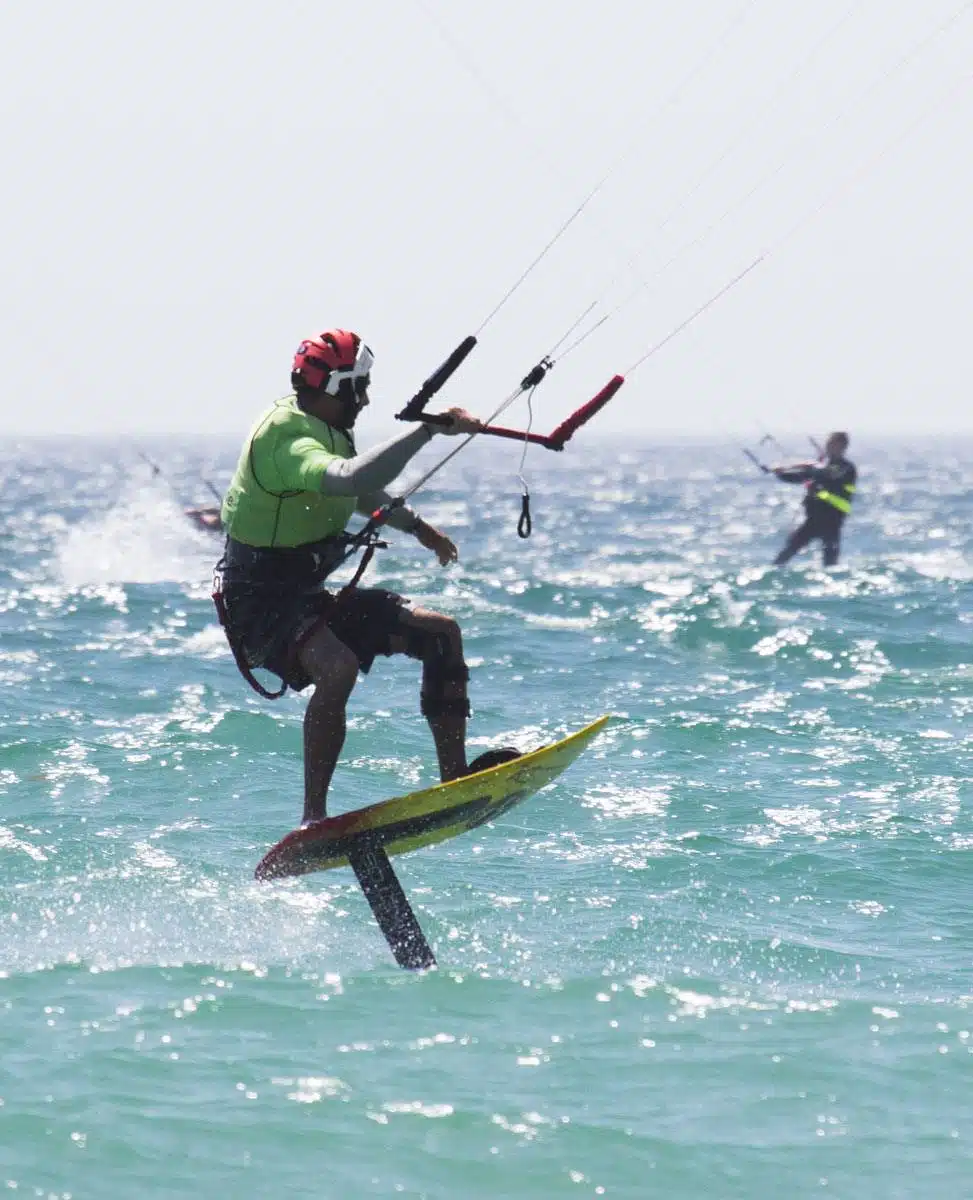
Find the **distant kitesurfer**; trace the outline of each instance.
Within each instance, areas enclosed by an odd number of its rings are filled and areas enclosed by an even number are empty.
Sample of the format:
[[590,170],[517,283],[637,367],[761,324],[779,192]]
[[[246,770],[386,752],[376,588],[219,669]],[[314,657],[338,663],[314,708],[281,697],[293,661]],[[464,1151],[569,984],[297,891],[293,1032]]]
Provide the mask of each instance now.
[[[221,506],[188,506],[183,509],[184,516],[201,531],[218,533],[222,531]],[[160,466],[141,450],[136,450],[137,455],[151,468],[153,478],[165,477]],[[210,481],[204,480],[207,486],[217,500],[221,499],[220,494]]]
[[212,506],[185,508],[184,514],[187,519],[201,530],[207,532],[219,533],[223,529],[220,509]]
[[[391,500],[384,489],[438,432],[453,435],[477,432],[482,424],[462,407],[449,408],[447,425],[419,424],[373,449],[358,453],[351,430],[368,402],[373,353],[357,334],[334,328],[300,343],[290,373],[293,393],[273,404],[259,419],[246,441],[221,509],[227,547],[218,568],[217,604],[239,667],[252,684],[252,667],[267,668],[296,691],[315,685],[304,716],[304,822],[324,818],[329,784],[345,739],[347,702],[360,670],[367,673],[376,655],[405,654],[423,663],[420,707],[431,728],[443,782],[518,755],[516,751],[490,751],[467,765],[468,674],[459,624],[444,614],[410,606],[401,596],[380,588],[325,589],[326,576],[343,560],[348,543],[345,527],[355,511],[369,515]],[[404,504],[389,511],[386,526],[413,536],[445,566],[459,558],[455,543]]]
[[851,510],[851,503],[856,487],[857,473],[855,465],[844,456],[851,440],[846,432],[833,432],[827,438],[822,459],[815,463],[805,463],[773,468],[773,474],[782,481],[805,484],[806,490],[803,502],[806,514],[804,522],[790,534],[783,548],[774,561],[776,565],[783,565],[813,540],[818,539],[822,542],[824,566],[836,565],[839,557],[841,533],[844,520]]

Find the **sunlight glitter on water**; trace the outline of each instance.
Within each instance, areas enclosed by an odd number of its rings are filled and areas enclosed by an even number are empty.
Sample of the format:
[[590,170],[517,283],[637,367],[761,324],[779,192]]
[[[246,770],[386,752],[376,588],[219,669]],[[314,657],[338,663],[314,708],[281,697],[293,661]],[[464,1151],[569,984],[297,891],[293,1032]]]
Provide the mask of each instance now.
[[[933,1154],[943,1195],[962,1195],[968,1173],[970,1006],[969,872],[973,673],[969,648],[973,546],[963,515],[973,471],[870,448],[877,475],[900,482],[876,504],[865,486],[840,569],[824,573],[812,557],[781,573],[766,566],[793,515],[789,500],[727,463],[724,447],[626,448],[628,461],[592,445],[577,452],[603,480],[598,504],[576,501],[558,463],[535,470],[536,537],[521,545],[513,533],[504,464],[477,460],[477,505],[447,478],[423,508],[462,534],[460,570],[433,571],[412,542],[395,542],[370,578],[460,617],[472,672],[471,747],[539,745],[607,711],[617,716],[600,741],[553,786],[491,826],[398,861],[401,880],[437,953],[441,969],[411,978],[396,969],[349,871],[262,885],[251,879],[256,861],[300,818],[302,697],[267,705],[244,690],[214,620],[208,581],[220,544],[181,524],[180,497],[114,458],[93,463],[75,446],[56,455],[0,507],[11,553],[0,564],[1,767],[0,964],[5,1120],[18,1123],[0,1177],[65,1189],[85,1162],[100,1197],[149,1193],[161,1162],[183,1195],[240,1183],[218,1154],[249,1154],[238,1195],[301,1193],[325,1146],[336,1195],[371,1189],[419,1194],[414,1164],[470,1195],[642,1194],[648,1178],[669,1196],[697,1197],[732,1168],[750,1196],[771,1196],[802,1154],[837,1194],[857,1195],[866,1169],[887,1196]],[[332,810],[342,812],[430,782],[436,770],[414,665],[381,659],[354,691]],[[179,492],[192,493],[195,460],[188,450],[162,463]],[[493,1164],[481,1190],[443,1163]],[[145,1161],[118,1173],[122,1145]]]

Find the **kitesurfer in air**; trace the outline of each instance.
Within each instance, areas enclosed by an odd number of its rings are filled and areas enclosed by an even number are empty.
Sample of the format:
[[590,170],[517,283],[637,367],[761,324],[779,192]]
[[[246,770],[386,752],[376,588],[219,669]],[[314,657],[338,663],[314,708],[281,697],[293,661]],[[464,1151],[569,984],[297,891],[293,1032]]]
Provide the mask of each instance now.
[[[373,353],[357,334],[334,328],[301,342],[290,373],[293,392],[262,413],[247,439],[221,509],[227,549],[218,567],[217,605],[236,661],[247,679],[266,695],[252,675],[252,668],[266,668],[297,692],[314,685],[304,718],[304,822],[324,818],[328,788],[345,739],[347,702],[359,672],[368,672],[376,655],[404,654],[422,662],[420,706],[432,732],[443,782],[516,756],[516,751],[492,751],[467,764],[468,673],[460,628],[452,617],[410,605],[401,595],[379,588],[326,589],[326,577],[345,557],[349,540],[344,527],[355,512],[369,515],[391,500],[384,489],[439,432],[452,435],[477,432],[482,424],[462,407],[449,408],[445,425],[420,424],[374,448],[359,454],[351,431],[368,402]],[[413,536],[446,567],[459,557],[455,543],[406,505],[391,508],[384,526]]]
[[806,515],[803,523],[790,534],[784,546],[774,561],[778,566],[786,563],[813,540],[818,539],[822,542],[824,566],[832,566],[838,562],[842,527],[845,519],[850,512],[857,479],[856,466],[845,457],[850,440],[846,432],[833,432],[827,438],[822,459],[815,463],[803,463],[790,466],[772,468],[772,473],[781,481],[804,484],[806,489],[803,503]]

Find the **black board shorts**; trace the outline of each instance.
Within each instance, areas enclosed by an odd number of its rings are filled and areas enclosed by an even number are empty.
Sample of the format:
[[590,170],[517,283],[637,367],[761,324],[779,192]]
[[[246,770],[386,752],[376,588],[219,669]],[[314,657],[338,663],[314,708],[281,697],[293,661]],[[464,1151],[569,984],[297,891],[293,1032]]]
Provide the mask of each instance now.
[[228,635],[236,642],[251,668],[265,668],[299,692],[313,682],[297,658],[301,646],[323,622],[357,656],[360,671],[367,674],[376,656],[391,654],[390,639],[401,630],[401,613],[408,602],[395,592],[379,588],[328,591],[322,584],[287,577],[286,570],[269,579],[264,571],[247,571],[228,554],[223,574],[223,599],[226,610]]

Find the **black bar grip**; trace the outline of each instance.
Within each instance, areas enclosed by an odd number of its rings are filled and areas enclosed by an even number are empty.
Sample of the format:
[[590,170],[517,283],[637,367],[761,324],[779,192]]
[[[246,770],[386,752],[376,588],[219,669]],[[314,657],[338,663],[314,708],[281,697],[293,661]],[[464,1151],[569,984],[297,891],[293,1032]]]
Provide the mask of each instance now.
[[396,416],[400,420],[417,420],[430,399],[437,394],[477,344],[477,338],[473,335],[468,335],[426,380],[421,387]]

